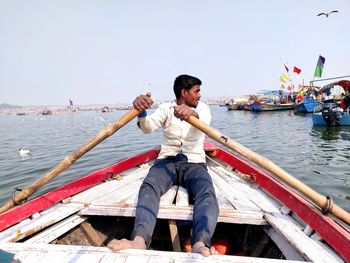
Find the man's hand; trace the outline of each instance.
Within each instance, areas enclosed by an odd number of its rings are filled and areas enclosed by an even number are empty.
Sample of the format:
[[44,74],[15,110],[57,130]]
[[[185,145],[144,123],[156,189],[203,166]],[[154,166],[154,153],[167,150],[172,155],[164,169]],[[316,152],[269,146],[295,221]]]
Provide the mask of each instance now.
[[199,117],[196,111],[184,104],[180,104],[182,105],[176,105],[174,109],[174,113],[175,117],[180,118],[178,119],[183,120],[187,121],[190,116],[195,116],[193,117],[199,118]]
[[139,95],[133,102],[133,107],[139,111],[144,111],[149,108],[150,108],[153,103],[153,102],[151,98],[151,93],[149,92],[145,95]]

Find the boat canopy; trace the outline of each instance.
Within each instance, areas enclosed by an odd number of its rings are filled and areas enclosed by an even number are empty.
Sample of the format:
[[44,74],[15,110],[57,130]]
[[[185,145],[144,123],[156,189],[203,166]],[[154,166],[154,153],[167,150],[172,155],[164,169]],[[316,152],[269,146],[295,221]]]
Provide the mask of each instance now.
[[261,90],[257,92],[256,91],[256,95],[260,95],[273,97],[286,96],[289,94],[289,91],[278,89],[280,90]]
[[324,93],[331,93],[332,88],[339,89],[341,89],[342,88],[344,92],[348,92],[350,87],[350,81],[348,80],[342,80],[340,81],[331,83],[326,85],[321,88],[321,91]]

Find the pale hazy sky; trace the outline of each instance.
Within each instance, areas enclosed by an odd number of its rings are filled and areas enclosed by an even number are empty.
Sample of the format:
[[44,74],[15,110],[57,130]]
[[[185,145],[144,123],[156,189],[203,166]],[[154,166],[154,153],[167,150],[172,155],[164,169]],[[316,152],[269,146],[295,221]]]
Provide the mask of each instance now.
[[[294,65],[302,69],[301,76],[306,84],[312,79],[319,54],[326,58],[322,78],[350,75],[350,0],[295,0],[197,1],[184,0],[176,1],[165,0],[161,1],[131,0],[90,1],[68,0],[55,1],[45,0],[0,0],[0,102],[21,105],[65,105],[70,98],[77,104],[91,104],[131,102],[138,94],[150,91],[155,100],[174,99],[172,88],[174,77],[184,73],[199,77],[203,81],[202,97],[211,97],[248,94],[263,89],[276,89],[280,88],[279,77],[284,71],[281,59],[286,60],[292,69]],[[317,17],[317,13],[340,10],[328,17]]]

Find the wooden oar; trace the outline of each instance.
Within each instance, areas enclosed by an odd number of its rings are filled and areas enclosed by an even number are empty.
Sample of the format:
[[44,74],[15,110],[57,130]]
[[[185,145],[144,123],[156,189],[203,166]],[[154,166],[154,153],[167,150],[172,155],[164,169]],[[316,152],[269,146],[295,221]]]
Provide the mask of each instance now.
[[[207,135],[214,140],[233,150],[246,157],[260,166],[274,174],[295,189],[302,193],[307,197],[316,203],[321,209],[326,209],[329,204],[329,200],[324,196],[318,193],[291,175],[275,164],[270,160],[254,152],[235,141],[231,139],[217,130],[209,126],[198,119],[192,116],[186,121]],[[330,213],[342,220],[348,224],[350,224],[350,214],[346,211],[338,206],[334,204],[329,208],[328,207]]]
[[0,208],[0,214],[8,210],[13,207],[27,198],[31,195],[41,187],[50,181],[74,163],[79,158],[101,142],[113,134],[129,122],[141,112],[133,108],[113,123],[108,125],[92,138],[84,145],[82,146],[72,154],[66,157],[58,164],[52,169],[39,179],[29,186],[25,188],[20,192],[12,199],[8,201],[5,205]]

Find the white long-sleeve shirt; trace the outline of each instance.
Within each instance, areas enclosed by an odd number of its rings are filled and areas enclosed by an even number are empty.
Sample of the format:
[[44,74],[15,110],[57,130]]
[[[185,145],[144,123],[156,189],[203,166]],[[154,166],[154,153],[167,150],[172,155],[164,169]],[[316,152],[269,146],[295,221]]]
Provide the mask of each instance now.
[[[185,121],[182,121],[174,115],[174,107],[177,105],[175,101],[160,104],[158,108],[150,115],[139,119],[139,126],[143,133],[151,133],[158,128],[163,127],[163,140],[158,158],[163,159],[169,156],[174,156],[181,152],[188,157],[188,162],[195,163],[205,163],[205,153],[203,147],[205,134],[200,131]],[[210,125],[211,117],[210,109],[205,103],[199,102],[196,108],[194,108],[199,117],[199,119],[208,125]]]

